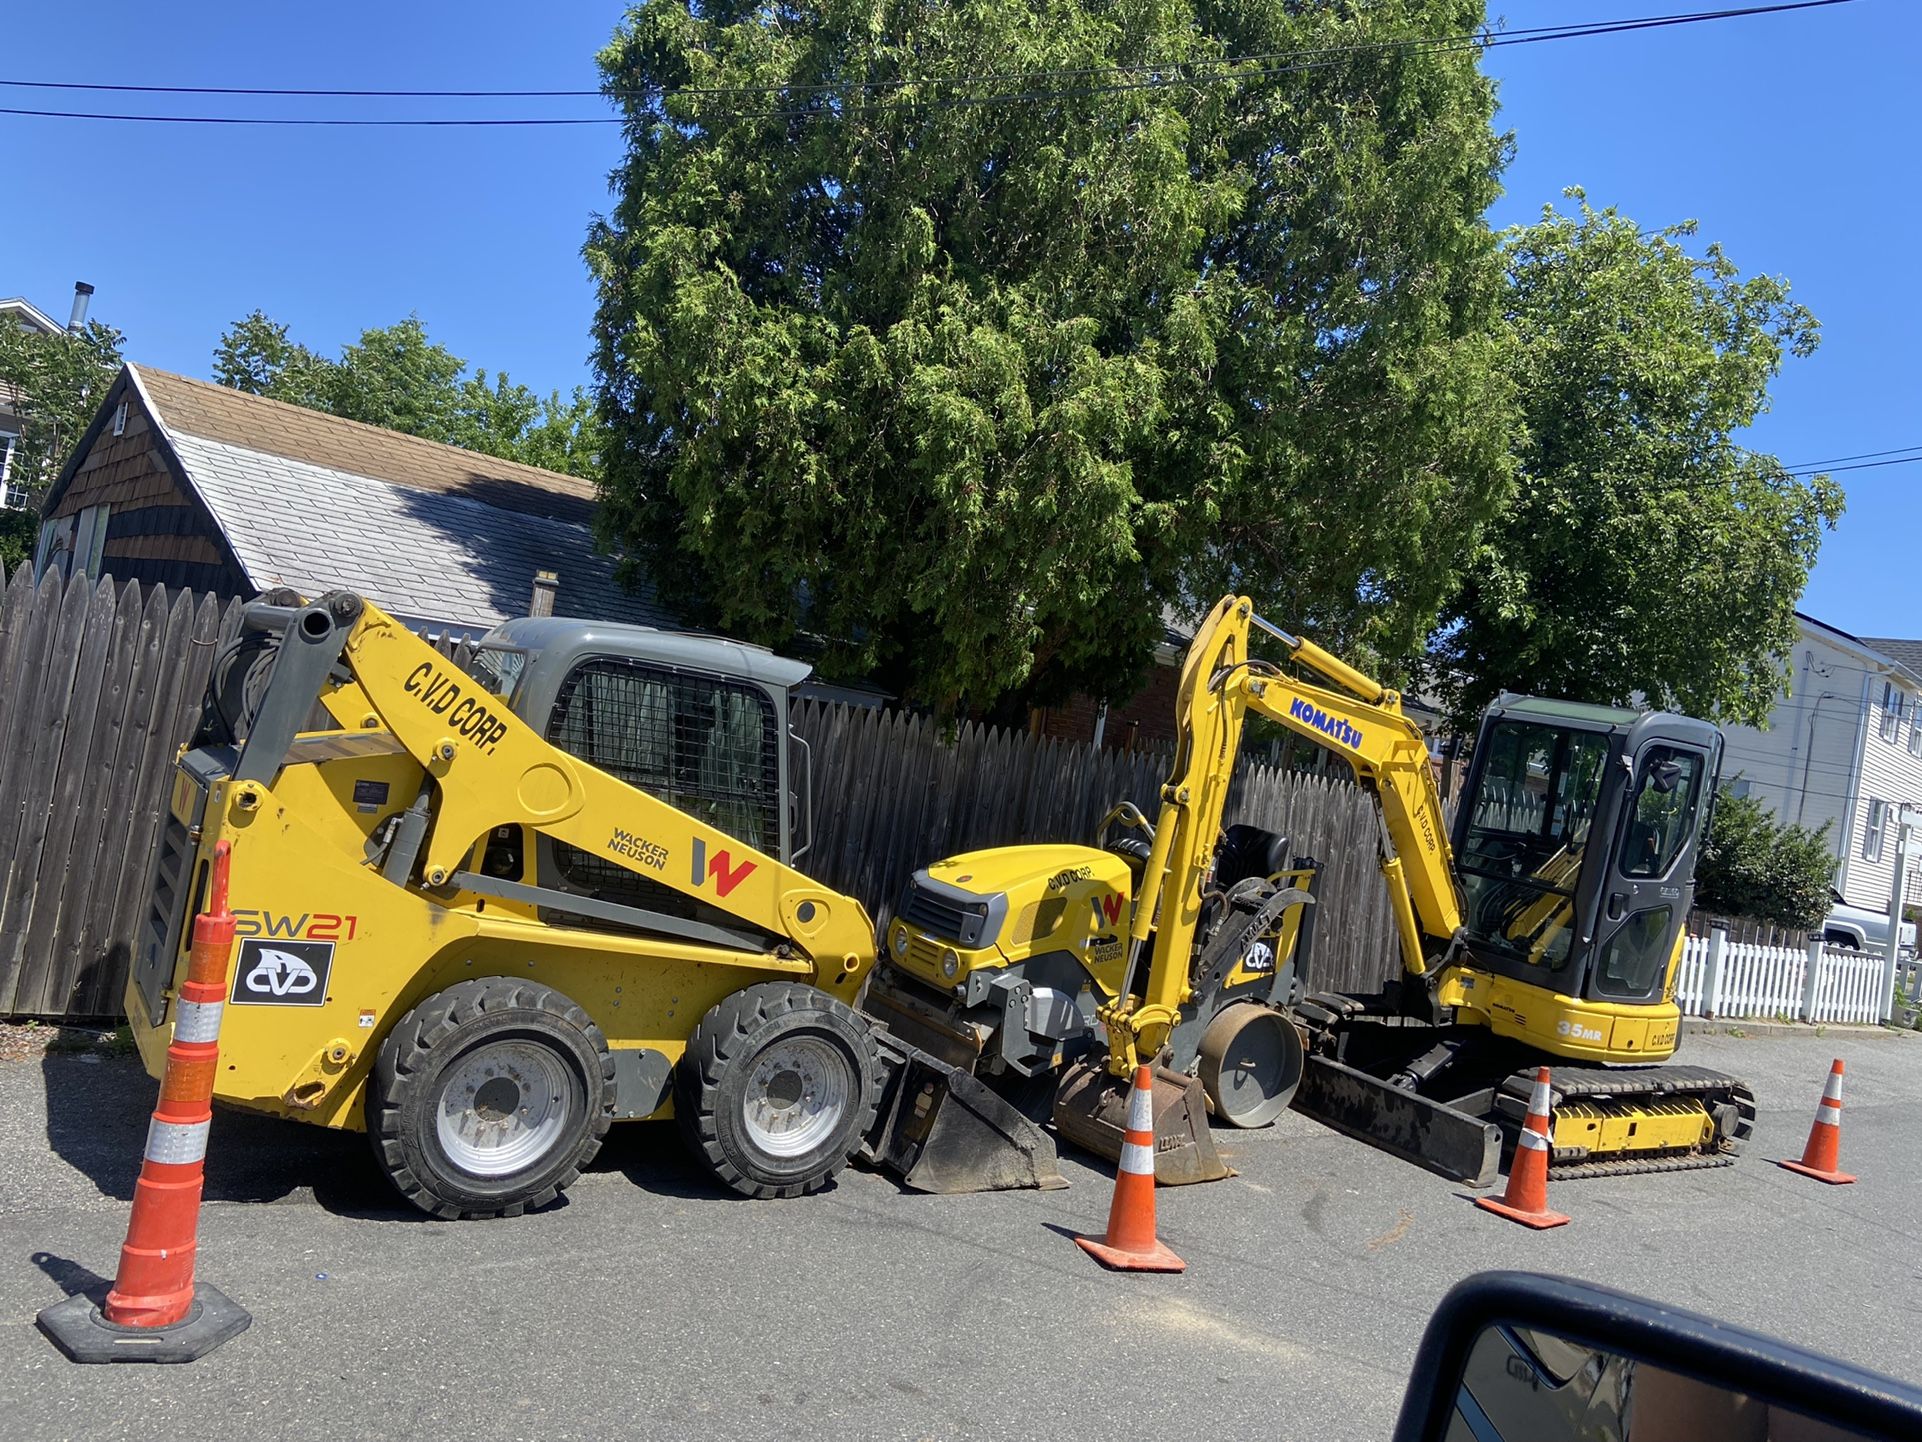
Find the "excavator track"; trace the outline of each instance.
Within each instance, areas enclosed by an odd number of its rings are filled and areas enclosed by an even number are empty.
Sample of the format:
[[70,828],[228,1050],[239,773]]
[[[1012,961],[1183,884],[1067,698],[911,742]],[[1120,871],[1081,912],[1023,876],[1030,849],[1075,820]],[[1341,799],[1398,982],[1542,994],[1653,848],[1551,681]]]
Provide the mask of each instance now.
[[[1631,1123],[1630,1131],[1641,1124],[1697,1126],[1713,1121],[1713,1141],[1685,1146],[1640,1148],[1600,1156],[1589,1147],[1558,1146],[1551,1152],[1550,1175],[1559,1181],[1731,1166],[1741,1145],[1752,1133],[1755,1116],[1754,1094],[1745,1083],[1711,1069],[1689,1066],[1652,1066],[1625,1069],[1554,1067],[1550,1070],[1558,1137],[1597,1123]],[[1517,1127],[1525,1114],[1535,1075],[1525,1071],[1508,1077],[1496,1098],[1496,1109],[1505,1127]]]

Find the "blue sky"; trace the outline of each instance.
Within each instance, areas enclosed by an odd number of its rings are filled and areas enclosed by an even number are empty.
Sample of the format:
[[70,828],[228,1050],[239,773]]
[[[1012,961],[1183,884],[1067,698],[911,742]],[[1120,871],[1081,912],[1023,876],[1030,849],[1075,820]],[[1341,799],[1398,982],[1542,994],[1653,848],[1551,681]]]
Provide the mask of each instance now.
[[[578,254],[588,215],[607,203],[606,178],[619,157],[618,126],[424,130],[239,129],[122,125],[0,116],[8,199],[0,234],[0,295],[21,294],[63,320],[76,278],[95,284],[94,315],[126,331],[130,358],[204,376],[223,326],[258,306],[324,351],[413,311],[454,352],[542,390],[585,382],[592,292]],[[1862,0],[1824,10],[1493,51],[1488,60],[1518,149],[1494,223],[1530,221],[1570,183],[1650,227],[1694,217],[1743,269],[1785,275],[1825,327],[1816,357],[1789,365],[1753,441],[1792,464],[1922,444],[1922,291],[1912,274],[1922,219],[1915,67],[1922,50],[1922,8],[1907,0]],[[593,88],[593,57],[620,17],[618,4],[426,3],[305,7],[209,1],[193,5],[15,6],[0,77],[128,83],[393,88]],[[1857,634],[1922,635],[1922,464],[1844,473],[1850,512],[1826,542],[1803,609]],[[589,100],[258,102],[279,114],[599,114],[601,102]],[[1491,9],[1518,27],[1698,9],[1646,0],[1510,0]],[[237,101],[0,90],[0,104],[35,108],[228,113]]]

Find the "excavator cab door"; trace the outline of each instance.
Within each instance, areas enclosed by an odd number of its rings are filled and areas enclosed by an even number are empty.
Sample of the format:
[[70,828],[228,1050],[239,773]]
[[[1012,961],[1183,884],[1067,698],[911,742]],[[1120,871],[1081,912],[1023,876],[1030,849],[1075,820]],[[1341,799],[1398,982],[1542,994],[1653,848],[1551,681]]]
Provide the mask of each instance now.
[[1592,954],[1585,994],[1596,1001],[1653,1004],[1663,1000],[1668,962],[1693,900],[1695,866],[1719,761],[1719,737],[1692,734],[1702,723],[1690,723],[1684,735],[1652,716],[1632,733],[1622,755],[1623,785],[1615,836],[1598,898]]

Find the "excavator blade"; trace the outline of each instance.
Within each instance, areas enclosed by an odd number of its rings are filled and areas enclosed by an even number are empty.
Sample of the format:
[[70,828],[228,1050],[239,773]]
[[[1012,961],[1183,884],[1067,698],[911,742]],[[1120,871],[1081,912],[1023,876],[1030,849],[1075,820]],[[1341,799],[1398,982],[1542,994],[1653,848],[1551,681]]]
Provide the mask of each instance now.
[[[1165,1186],[1218,1180],[1235,1174],[1219,1158],[1208,1126],[1205,1094],[1200,1080],[1156,1064],[1152,1072],[1156,1183]],[[1066,1071],[1054,1102],[1053,1123],[1060,1134],[1091,1153],[1119,1162],[1126,1126],[1130,1080],[1110,1075],[1104,1055],[1095,1054],[1078,1061]]]
[[1325,1057],[1310,1056],[1293,1103],[1294,1108],[1330,1127],[1449,1178],[1479,1187],[1494,1183],[1503,1140],[1499,1126]]
[[1059,1168],[1054,1144],[1041,1127],[967,1071],[955,1067],[885,1031],[876,1030],[888,1079],[875,1126],[860,1160],[895,1174],[911,1190],[940,1194],[1026,1188],[1057,1189],[1068,1185]]

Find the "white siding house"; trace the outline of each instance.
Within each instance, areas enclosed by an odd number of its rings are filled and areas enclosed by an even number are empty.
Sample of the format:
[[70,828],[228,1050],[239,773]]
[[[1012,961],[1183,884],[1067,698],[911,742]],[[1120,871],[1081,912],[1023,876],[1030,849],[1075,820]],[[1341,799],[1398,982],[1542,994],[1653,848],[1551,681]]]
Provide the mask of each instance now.
[[[1724,788],[1758,797],[1780,821],[1814,828],[1825,825],[1837,862],[1835,887],[1850,904],[1880,910],[1888,906],[1896,857],[1898,816],[1904,805],[1922,809],[1922,641],[1856,637],[1803,615],[1787,693],[1775,704],[1767,730],[1725,725]],[[1904,895],[1922,902],[1922,872],[1912,865]]]

